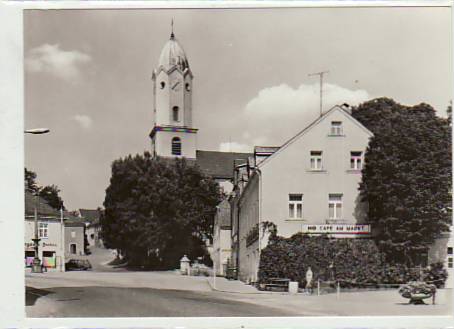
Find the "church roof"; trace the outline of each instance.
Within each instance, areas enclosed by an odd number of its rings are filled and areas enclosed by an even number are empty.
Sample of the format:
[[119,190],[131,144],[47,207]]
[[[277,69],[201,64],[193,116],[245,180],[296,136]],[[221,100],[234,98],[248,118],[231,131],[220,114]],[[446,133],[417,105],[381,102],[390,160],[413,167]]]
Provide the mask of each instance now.
[[189,63],[187,59],[186,55],[182,47],[175,37],[173,33],[172,33],[170,38],[164,46],[161,53],[159,61],[159,67],[163,68],[167,71],[176,66],[183,72],[187,69],[189,69]]
[[200,168],[205,174],[214,178],[221,179],[233,179],[234,169],[234,160],[242,160],[247,161],[248,157],[254,156],[252,153],[221,152],[219,151],[209,151],[197,150],[196,152],[197,164]]

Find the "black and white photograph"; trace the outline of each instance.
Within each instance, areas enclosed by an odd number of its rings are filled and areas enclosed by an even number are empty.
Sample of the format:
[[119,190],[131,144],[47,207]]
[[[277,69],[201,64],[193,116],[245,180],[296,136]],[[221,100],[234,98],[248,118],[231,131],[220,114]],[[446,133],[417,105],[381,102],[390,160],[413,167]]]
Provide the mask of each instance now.
[[23,97],[24,197],[23,232],[23,296],[26,318],[279,317],[452,316],[453,311],[452,128],[452,10],[451,6],[415,7],[347,7],[163,8],[23,9]]

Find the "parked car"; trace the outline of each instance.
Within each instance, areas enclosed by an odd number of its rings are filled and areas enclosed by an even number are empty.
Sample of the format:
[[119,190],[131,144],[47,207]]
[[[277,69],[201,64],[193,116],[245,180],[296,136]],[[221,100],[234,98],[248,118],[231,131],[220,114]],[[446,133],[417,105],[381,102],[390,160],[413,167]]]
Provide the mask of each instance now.
[[89,261],[87,260],[70,259],[65,265],[65,269],[66,271],[83,270],[91,270],[92,267]]

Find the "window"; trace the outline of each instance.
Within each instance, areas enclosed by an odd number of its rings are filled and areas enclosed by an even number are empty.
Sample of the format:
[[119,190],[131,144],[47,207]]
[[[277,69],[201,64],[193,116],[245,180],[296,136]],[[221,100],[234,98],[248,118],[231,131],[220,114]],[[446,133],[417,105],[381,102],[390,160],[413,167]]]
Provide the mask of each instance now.
[[449,255],[453,255],[453,247],[448,247],[447,250],[447,254]]
[[172,139],[171,150],[172,155],[181,155],[181,141],[179,137],[175,137]]
[[331,128],[330,135],[337,136],[341,136],[343,134],[342,127],[342,122],[338,121],[332,121],[331,124]]
[[174,106],[172,110],[172,117],[173,121],[179,121],[179,108],[178,106]]
[[453,268],[453,257],[448,257],[448,268]]
[[162,81],[160,83],[160,88],[163,89],[165,88],[165,83],[166,82]]
[[76,236],[76,232],[75,231],[71,231],[71,238],[75,238]]
[[329,219],[341,219],[342,217],[342,194],[329,194]]
[[302,219],[303,196],[302,194],[289,194],[289,218],[292,219]]
[[311,170],[321,170],[322,168],[322,151],[311,151],[310,156],[310,166]]
[[352,150],[350,160],[350,169],[355,170],[361,170],[362,168],[362,152],[353,152]]
[[189,83],[186,83],[185,86],[186,91],[188,91],[188,93],[191,89],[191,87]]
[[39,233],[39,238],[47,238],[48,236],[48,223],[39,223],[39,229],[38,227]]
[[76,244],[70,244],[70,253],[73,254],[77,254],[77,248]]

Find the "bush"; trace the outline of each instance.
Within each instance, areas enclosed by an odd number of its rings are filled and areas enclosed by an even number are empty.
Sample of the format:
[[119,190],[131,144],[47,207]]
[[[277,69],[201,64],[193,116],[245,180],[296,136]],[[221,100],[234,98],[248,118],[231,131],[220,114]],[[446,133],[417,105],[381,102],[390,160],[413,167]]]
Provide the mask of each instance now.
[[443,287],[448,275],[447,271],[444,267],[443,263],[442,262],[438,262],[430,265],[429,268],[425,269],[423,275],[424,273],[424,280],[427,282],[432,283],[438,288]]
[[[287,239],[274,235],[270,237],[269,244],[261,253],[259,272],[259,283],[266,283],[269,278],[285,278],[299,282],[301,287],[305,287],[305,277],[307,269],[311,267],[314,283],[318,280],[324,281],[339,282],[342,287],[371,286],[382,284],[402,284],[420,279],[421,273],[419,269],[409,268],[404,265],[390,265],[386,263],[384,255],[380,253],[373,239],[339,239],[329,238],[325,235],[317,236],[310,236],[306,234],[299,233]],[[436,280],[442,285],[447,277],[442,264],[431,266],[431,270],[425,269],[422,274],[425,279]]]

